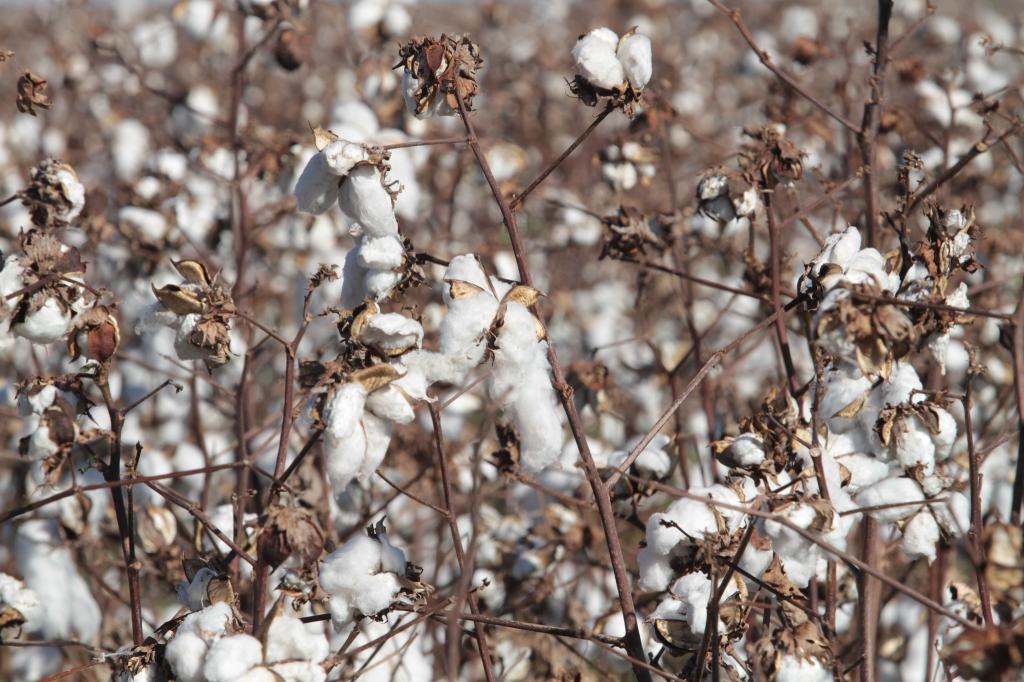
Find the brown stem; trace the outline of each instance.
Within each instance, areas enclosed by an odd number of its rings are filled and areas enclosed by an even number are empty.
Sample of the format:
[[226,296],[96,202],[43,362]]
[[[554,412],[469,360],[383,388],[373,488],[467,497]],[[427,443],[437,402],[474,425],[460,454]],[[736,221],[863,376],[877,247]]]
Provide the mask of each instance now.
[[[134,646],[141,646],[143,639],[141,604],[141,595],[139,575],[141,566],[136,557],[134,519],[132,505],[131,484],[124,486],[111,486],[111,493],[128,581],[132,630]],[[104,479],[109,483],[121,481],[122,433],[124,421],[124,411],[117,407],[110,390],[108,380],[109,368],[104,364],[99,370],[96,380],[108,412],[112,440],[110,444],[110,460],[103,469]]]
[[577,138],[554,160],[523,190],[516,195],[509,204],[509,208],[514,211],[523,204],[527,196],[573,153],[578,147],[615,108],[610,102],[605,108]]
[[791,395],[796,396],[800,387],[790,349],[787,330],[784,317],[781,313],[782,309],[781,296],[781,256],[779,248],[779,232],[775,218],[772,200],[772,189],[762,191],[769,231],[770,251],[771,304],[775,317],[775,329]]
[[751,49],[757,56],[762,64],[772,72],[778,79],[828,116],[832,118],[848,130],[854,133],[859,132],[860,128],[846,117],[831,108],[801,86],[795,77],[785,71],[773,62],[770,55],[756,43],[751,33],[742,20],[739,10],[729,9],[717,0],[707,0],[719,11],[729,17]]
[[882,109],[882,101],[884,96],[885,74],[888,64],[889,27],[894,0],[878,0],[878,22],[874,52],[873,72],[870,81],[870,96],[864,107],[862,122],[858,137],[863,163],[866,168],[864,183],[867,245],[875,246],[878,235],[879,191],[876,157],[878,130]]
[[[647,661],[639,629],[629,580],[615,523],[615,519],[608,491],[603,484],[593,459],[581,420],[575,406],[571,391],[553,347],[549,343],[548,358],[552,369],[553,385],[560,398],[581,457],[584,473],[595,497],[603,530],[618,594],[625,627],[627,652],[639,661]],[[482,151],[468,111],[462,98],[456,93],[461,117],[470,140],[469,144],[499,206],[513,249],[522,283],[528,286],[533,282],[526,260],[526,253],[516,220],[493,175]],[[642,666],[634,664],[633,670],[638,682],[651,682],[650,672]]]
[[973,548],[974,561],[977,565],[975,571],[982,611],[986,626],[991,628],[994,624],[990,594],[985,576],[985,557],[982,545],[981,535],[984,529],[982,521],[982,500],[981,496],[982,478],[980,471],[981,459],[975,447],[972,416],[973,402],[973,380],[974,368],[970,367],[965,380],[964,415],[964,427],[968,449],[971,513],[968,534],[968,541]]
[[[453,506],[448,460],[445,452],[439,412],[435,404],[430,404],[430,412],[434,435],[434,440],[441,477],[444,501],[444,513],[448,523],[456,556],[460,571],[461,579],[468,587],[472,577],[467,566],[466,558]],[[483,624],[477,620],[473,626],[486,679],[491,682],[495,679],[490,651]],[[472,590],[467,589],[466,597],[471,613],[475,616],[480,614],[477,597]],[[451,669],[450,674],[455,675],[455,669]]]
[[[858,582],[858,592],[859,598],[858,615],[862,646],[861,655],[862,659],[859,675],[861,682],[874,682],[876,678],[875,671],[877,648],[878,609],[880,598],[880,583],[866,572],[861,572]],[[862,522],[862,556],[864,564],[876,569],[878,565],[878,547],[880,538],[878,521],[867,515]]]

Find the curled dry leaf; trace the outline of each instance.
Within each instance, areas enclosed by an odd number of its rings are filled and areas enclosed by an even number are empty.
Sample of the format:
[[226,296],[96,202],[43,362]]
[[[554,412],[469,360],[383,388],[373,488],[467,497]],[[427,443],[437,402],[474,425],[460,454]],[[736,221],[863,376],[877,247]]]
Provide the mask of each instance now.
[[18,95],[16,103],[19,112],[27,113],[33,116],[37,116],[35,108],[49,109],[53,106],[47,90],[48,84],[46,80],[34,74],[30,71],[25,71],[22,76],[18,79],[17,86]]

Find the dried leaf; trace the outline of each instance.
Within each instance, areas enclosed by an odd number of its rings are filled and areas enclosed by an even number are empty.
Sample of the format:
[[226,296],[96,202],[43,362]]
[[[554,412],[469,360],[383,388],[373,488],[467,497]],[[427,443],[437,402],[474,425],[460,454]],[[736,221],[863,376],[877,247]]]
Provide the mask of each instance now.
[[35,106],[44,109],[49,109],[53,106],[47,90],[47,81],[29,71],[25,71],[23,75],[18,79],[17,85],[18,97],[16,103],[18,111],[36,116]]

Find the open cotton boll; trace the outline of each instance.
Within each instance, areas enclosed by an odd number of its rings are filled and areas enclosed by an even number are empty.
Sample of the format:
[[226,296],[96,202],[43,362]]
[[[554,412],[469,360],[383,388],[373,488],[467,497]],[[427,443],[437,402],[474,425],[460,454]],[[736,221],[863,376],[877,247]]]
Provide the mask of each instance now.
[[903,528],[903,536],[901,542],[901,546],[905,553],[912,558],[923,557],[927,558],[930,564],[936,557],[936,545],[939,540],[939,528],[932,514],[927,510],[922,510],[913,516]]
[[[633,465],[640,471],[658,477],[666,476],[672,466],[672,457],[665,451],[672,439],[664,434],[657,434],[638,456]],[[631,446],[630,451],[624,450],[616,451],[609,456],[607,466],[616,468],[622,466],[629,454],[639,441]]]
[[209,648],[203,666],[203,674],[207,682],[234,682],[244,673],[262,662],[263,653],[260,641],[251,635],[243,634],[237,634],[218,639]]
[[34,343],[45,345],[61,340],[64,336],[72,319],[72,312],[66,311],[63,307],[55,298],[49,297],[44,302],[41,307],[31,312],[20,322],[10,327],[13,333]]
[[743,433],[736,437],[733,441],[718,458],[729,467],[749,468],[756,468],[765,461],[765,453],[761,439],[752,433]]
[[[863,507],[871,507],[899,503],[924,501],[924,495],[919,486],[915,481],[909,478],[888,478],[860,491],[856,497],[857,503]],[[872,517],[883,523],[893,522],[907,517],[915,513],[920,509],[920,505],[906,504],[906,505],[869,512]]]
[[938,418],[938,433],[928,432],[931,438],[935,448],[935,461],[942,461],[946,459],[951,455],[953,446],[957,437],[957,426],[955,418],[946,410],[941,408],[936,408],[935,412]]
[[372,270],[391,270],[401,266],[404,259],[404,247],[398,236],[389,234],[381,237],[368,237],[360,240],[358,252],[359,263],[362,267]]
[[893,430],[894,447],[896,458],[903,467],[909,470],[916,467],[920,467],[924,474],[929,474],[934,470],[935,460],[935,446],[930,432],[921,424],[917,418],[908,416],[898,422]]
[[[320,585],[331,597],[332,618],[337,629],[343,626],[351,608],[365,615],[373,615],[388,608],[401,589],[401,585],[396,574],[388,571],[382,567],[385,546],[376,539],[361,535],[353,538],[343,546],[326,557],[320,573]],[[388,564],[395,563],[395,558],[391,556]]]
[[329,594],[339,593],[350,588],[355,575],[368,575],[378,572],[381,564],[382,544],[368,535],[359,534],[350,539],[343,546],[326,556],[321,567],[319,577],[321,587]]
[[[646,528],[646,543],[649,548],[661,555],[668,555],[680,542],[688,546],[706,534],[713,534],[718,532],[717,520],[708,505],[689,498],[681,498],[672,503],[665,512],[653,514],[648,520]],[[691,491],[695,494],[704,494],[708,489],[698,488]],[[678,527],[662,525],[662,521],[670,522]]]
[[339,199],[339,178],[328,165],[326,158],[321,151],[311,156],[299,177],[294,188],[294,195],[297,201],[297,206],[300,211],[318,215],[323,213]]
[[652,48],[650,39],[646,35],[635,33],[623,38],[619,44],[616,55],[623,67],[627,79],[635,90],[641,90],[650,80],[652,73]]
[[579,39],[573,48],[572,52],[576,73],[595,86],[611,90],[625,81],[625,69],[616,54],[618,36],[608,28],[599,28],[593,30]]
[[[484,336],[494,318],[499,304],[497,300],[487,292],[482,292],[476,295],[451,301],[440,329],[439,351],[453,363],[453,368],[461,374],[481,363],[486,349],[486,340]],[[454,376],[449,379],[457,382],[459,377]]]
[[271,663],[295,659],[317,662],[322,661],[330,651],[329,643],[324,633],[304,623],[298,618],[283,613],[274,618],[268,632],[264,654],[264,662]]
[[339,196],[339,204],[345,215],[362,227],[366,235],[376,237],[399,233],[391,196],[384,186],[380,171],[373,166],[365,165],[353,169],[342,184]]
[[203,665],[209,646],[205,640],[193,632],[179,630],[167,645],[165,649],[165,659],[179,682],[200,682],[204,681],[203,672]]
[[328,438],[326,444],[325,454],[327,474],[333,490],[342,490],[358,475],[366,457],[367,447],[367,434],[360,422],[352,432],[340,439],[332,440]]
[[[479,261],[471,254],[461,254],[452,258],[443,275],[444,282],[462,281],[470,283],[488,292],[488,278]],[[447,289],[444,293],[445,303],[450,305],[451,298]]]
[[830,431],[840,434],[845,433],[861,426],[859,415],[844,416],[840,414],[847,408],[864,399],[872,385],[871,380],[863,375],[855,367],[834,368],[826,374],[824,390],[819,409]]
[[398,354],[419,346],[422,342],[424,332],[421,324],[417,321],[398,313],[384,313],[371,316],[359,333],[359,341],[386,355]]
[[644,590],[659,592],[667,590],[675,571],[671,568],[669,558],[656,552],[651,547],[644,547],[637,555],[637,559],[640,576],[639,587]]
[[34,631],[34,622],[39,618],[41,606],[37,595],[35,591],[26,587],[23,582],[7,574],[0,572],[0,611],[7,607],[17,609],[25,619],[24,631]]
[[335,140],[324,147],[319,154],[323,155],[325,166],[329,171],[338,176],[346,176],[357,164],[365,162],[368,157],[366,148],[362,145],[342,140]]

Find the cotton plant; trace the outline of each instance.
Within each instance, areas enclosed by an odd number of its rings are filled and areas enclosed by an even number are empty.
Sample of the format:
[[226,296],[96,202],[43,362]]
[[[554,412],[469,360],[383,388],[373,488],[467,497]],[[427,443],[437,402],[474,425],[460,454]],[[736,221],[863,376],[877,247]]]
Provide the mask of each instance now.
[[656,156],[654,151],[634,141],[625,141],[621,145],[615,144],[609,145],[600,153],[602,176],[616,191],[620,192],[632,190],[639,184],[643,186],[648,186],[656,173]]

